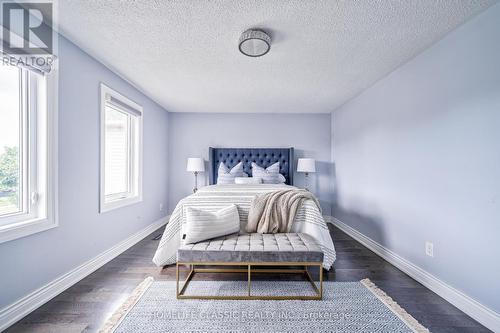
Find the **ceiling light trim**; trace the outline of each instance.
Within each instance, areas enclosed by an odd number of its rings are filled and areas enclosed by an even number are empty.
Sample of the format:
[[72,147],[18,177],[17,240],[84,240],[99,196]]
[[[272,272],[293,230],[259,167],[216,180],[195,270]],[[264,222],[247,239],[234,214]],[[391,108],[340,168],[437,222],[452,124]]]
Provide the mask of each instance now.
[[[260,57],[266,54],[270,51],[271,45],[271,37],[265,32],[261,30],[253,29],[249,29],[242,33],[239,40],[238,46],[241,53],[247,56],[252,57]],[[247,44],[257,40],[263,42],[268,46],[264,50],[260,52],[253,53],[247,52],[250,50],[245,50]]]

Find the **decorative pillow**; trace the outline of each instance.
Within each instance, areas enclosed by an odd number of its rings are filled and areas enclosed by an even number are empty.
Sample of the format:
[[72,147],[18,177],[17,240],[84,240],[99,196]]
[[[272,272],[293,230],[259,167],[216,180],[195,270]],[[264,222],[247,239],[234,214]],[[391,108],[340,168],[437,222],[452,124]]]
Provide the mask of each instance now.
[[230,170],[227,168],[223,162],[220,162],[218,170],[217,184],[234,184],[235,182],[235,178],[238,177],[248,177],[248,176],[243,170],[243,164],[241,161]]
[[262,184],[263,181],[262,178],[254,177],[236,177],[235,180],[235,184]]
[[236,205],[232,204],[215,212],[210,212],[188,207],[186,209],[186,223],[183,230],[183,241],[187,244],[195,243],[217,237],[240,232],[240,221],[238,211]]
[[286,183],[286,178],[280,173],[279,175],[280,183]]
[[279,184],[284,183],[283,179],[285,178],[279,172],[279,162],[277,162],[265,169],[257,165],[256,163],[252,162],[252,176],[258,178],[262,178],[263,182],[267,184]]

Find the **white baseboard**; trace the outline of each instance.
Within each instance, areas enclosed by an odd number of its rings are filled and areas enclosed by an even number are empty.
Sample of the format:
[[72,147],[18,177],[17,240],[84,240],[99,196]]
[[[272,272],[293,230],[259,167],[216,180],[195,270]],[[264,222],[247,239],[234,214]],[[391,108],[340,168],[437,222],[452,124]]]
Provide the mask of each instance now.
[[411,277],[425,286],[489,329],[495,332],[500,332],[500,314],[482,304],[458,290],[447,284],[433,275],[388,249],[358,231],[332,216],[325,216],[325,221],[334,225],[362,244],[381,257],[404,272]]
[[154,222],[148,226],[131,236],[67,273],[62,275],[54,280],[4,308],[0,309],[0,331],[4,330],[45,303],[93,272],[125,251],[143,239],[148,235],[167,223],[168,216]]

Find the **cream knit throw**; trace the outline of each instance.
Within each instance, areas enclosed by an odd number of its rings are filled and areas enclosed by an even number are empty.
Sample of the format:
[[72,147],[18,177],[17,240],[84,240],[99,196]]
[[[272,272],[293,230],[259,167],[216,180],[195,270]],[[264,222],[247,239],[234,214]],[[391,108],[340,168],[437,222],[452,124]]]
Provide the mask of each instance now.
[[316,204],[321,213],[321,208],[317,199],[311,192],[300,189],[287,189],[283,190],[275,191],[256,196],[253,200],[250,207],[246,231],[250,233],[254,232],[263,233],[277,233],[290,232],[291,227],[297,212],[305,200],[313,200]]

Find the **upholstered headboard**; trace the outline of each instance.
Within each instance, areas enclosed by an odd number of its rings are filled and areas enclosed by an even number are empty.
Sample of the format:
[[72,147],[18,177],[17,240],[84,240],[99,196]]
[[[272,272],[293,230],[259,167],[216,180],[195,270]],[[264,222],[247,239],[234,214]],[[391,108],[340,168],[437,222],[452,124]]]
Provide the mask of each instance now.
[[242,161],[244,171],[250,176],[252,176],[251,163],[254,162],[258,165],[265,168],[277,162],[280,162],[280,173],[285,177],[287,185],[293,185],[294,163],[294,155],[293,157],[294,148],[214,148],[210,147],[209,150],[210,184],[217,184],[217,173],[220,161],[222,162],[229,168],[231,168]]

